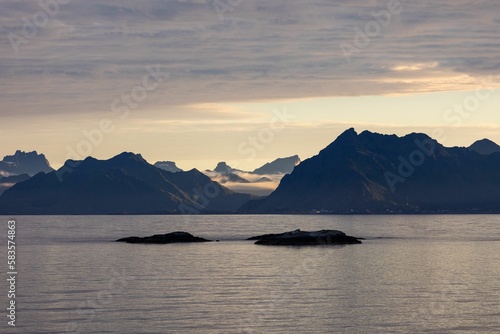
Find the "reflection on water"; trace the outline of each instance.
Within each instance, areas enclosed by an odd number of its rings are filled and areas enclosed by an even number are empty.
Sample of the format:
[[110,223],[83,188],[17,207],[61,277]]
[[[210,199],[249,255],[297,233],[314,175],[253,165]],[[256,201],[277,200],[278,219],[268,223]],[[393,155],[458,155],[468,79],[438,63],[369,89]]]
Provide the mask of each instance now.
[[[60,217],[17,217],[19,254],[18,309],[17,328],[12,330],[3,325],[0,332],[53,333],[288,333],[297,331],[311,333],[416,333],[470,332],[493,333],[499,332],[500,302],[500,269],[499,216],[193,216],[120,216]],[[347,234],[368,238],[363,244],[340,247],[266,247],[239,240],[259,234],[297,229],[308,230],[327,228],[344,230]],[[161,245],[134,245],[111,242],[117,238],[134,235],[142,236],[184,230],[203,237],[222,239],[220,243]],[[8,304],[5,295],[1,303]]]

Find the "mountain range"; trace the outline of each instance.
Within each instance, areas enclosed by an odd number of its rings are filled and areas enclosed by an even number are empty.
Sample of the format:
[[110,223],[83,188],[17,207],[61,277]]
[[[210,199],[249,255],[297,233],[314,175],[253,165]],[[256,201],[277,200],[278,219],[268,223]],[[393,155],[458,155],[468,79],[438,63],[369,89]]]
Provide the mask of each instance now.
[[108,160],[99,160],[89,157],[82,161],[67,161],[65,165],[58,170],[46,174],[40,173],[25,181],[18,183],[3,193],[0,199],[0,214],[167,214],[190,213],[233,212],[250,199],[252,195],[235,193],[215,182],[195,169],[185,172],[172,173],[155,167],[143,159],[141,155],[130,153],[123,153]]
[[[231,167],[224,163],[219,163],[214,171],[205,171],[211,178],[195,169],[183,172],[171,161],[157,162],[155,167],[143,159],[141,155],[125,152],[108,160],[99,160],[89,157],[82,161],[69,160],[58,170],[54,171],[42,153],[17,151],[13,156],[7,156],[0,164],[4,177],[0,177],[0,214],[168,214],[191,213],[327,213],[346,214],[385,213],[500,213],[500,147],[486,138],[466,147],[445,147],[425,134],[413,133],[405,136],[385,135],[365,131],[359,134],[353,129],[348,129],[317,155],[302,162],[296,156],[278,160],[265,165],[253,172],[245,172]],[[222,182],[233,185],[240,184],[242,188],[260,183],[274,185],[267,197],[258,197],[233,191],[213,180],[217,177]],[[292,172],[283,176],[283,171],[293,165]],[[273,181],[282,179],[276,189]]]
[[317,155],[304,161],[290,174],[285,176],[276,190],[268,197],[246,203],[238,212],[245,213],[303,213],[318,212],[343,214],[356,213],[478,213],[500,212],[500,153],[482,154],[466,148],[446,148],[425,134],[413,133],[403,137],[392,135],[383,135],[365,131],[358,135],[354,129],[349,129],[339,136],[336,140]]

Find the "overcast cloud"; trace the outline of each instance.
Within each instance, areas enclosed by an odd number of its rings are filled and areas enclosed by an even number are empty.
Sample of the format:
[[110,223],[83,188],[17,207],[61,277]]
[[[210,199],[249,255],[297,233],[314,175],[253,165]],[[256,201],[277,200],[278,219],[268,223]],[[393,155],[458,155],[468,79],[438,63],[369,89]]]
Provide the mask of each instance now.
[[[359,53],[353,54],[349,64],[340,46],[342,42],[355,47],[356,27],[364,31],[367,23],[375,21],[373,14],[385,10],[391,1],[263,0],[243,0],[240,5],[225,12],[222,21],[212,1],[88,1],[75,0],[60,5],[57,13],[27,43],[18,45],[19,53],[15,52],[8,37],[10,32],[22,37],[24,18],[33,22],[33,15],[42,10],[37,2],[0,1],[0,33],[2,37],[0,68],[0,98],[2,102],[1,116],[61,113],[87,113],[108,111],[112,100],[141,81],[146,72],[145,67],[157,65],[170,74],[168,82],[145,103],[149,109],[161,109],[168,114],[168,106],[212,102],[291,98],[315,96],[373,95],[425,91],[463,89],[474,83],[473,77],[497,75],[500,65],[500,21],[498,17],[498,3],[491,1],[442,0],[438,1],[401,1],[401,13],[392,15],[390,23],[379,31]],[[204,117],[220,117],[217,112],[205,112]]]

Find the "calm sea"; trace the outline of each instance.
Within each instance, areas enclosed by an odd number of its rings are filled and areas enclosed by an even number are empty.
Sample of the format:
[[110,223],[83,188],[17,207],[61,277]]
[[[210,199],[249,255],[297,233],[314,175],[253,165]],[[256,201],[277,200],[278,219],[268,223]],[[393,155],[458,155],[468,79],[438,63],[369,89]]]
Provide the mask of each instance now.
[[[17,235],[16,328],[7,326],[8,288],[7,281],[0,285],[1,333],[500,333],[500,215],[388,216],[286,216],[282,215],[244,216],[219,216],[33,216],[1,217],[1,245],[4,258],[3,277],[7,277],[7,220],[15,218]],[[280,247],[258,246],[242,239],[259,234],[297,230],[338,229],[355,236],[368,238],[361,245],[309,247]],[[219,243],[159,245],[133,245],[113,242],[116,238],[172,232],[177,230],[186,231],[205,238],[220,239]]]

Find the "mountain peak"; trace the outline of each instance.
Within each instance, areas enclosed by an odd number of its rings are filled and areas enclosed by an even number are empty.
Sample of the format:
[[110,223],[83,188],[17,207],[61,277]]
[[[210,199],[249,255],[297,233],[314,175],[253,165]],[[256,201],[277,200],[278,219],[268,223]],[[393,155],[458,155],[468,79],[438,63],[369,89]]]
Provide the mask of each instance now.
[[172,173],[182,172],[183,170],[177,167],[175,162],[171,161],[159,161],[154,164],[155,168],[156,167]]
[[[354,127],[352,127],[344,131],[341,135],[341,136],[344,135],[350,134],[348,135],[353,135],[357,136],[357,133]],[[366,130],[363,132],[371,132],[367,130]]]
[[38,154],[37,151],[26,152],[21,150],[16,150],[16,152],[12,155],[8,156],[10,155],[5,156],[3,161],[18,161],[21,159],[31,159],[39,157],[45,159],[45,156],[42,154]]
[[0,163],[0,174],[16,175],[26,173],[30,175],[34,175],[40,172],[44,172],[47,173],[53,170],[50,165],[46,158],[44,154],[38,154],[37,151],[25,152],[17,149],[14,155],[6,155]]
[[[358,135],[358,134],[354,128],[349,128],[338,136],[334,143],[337,142],[351,142],[357,139]],[[372,134],[372,133],[368,131],[365,131],[361,134]]]
[[[353,128],[349,128],[338,136],[333,142],[320,152],[324,153],[329,152],[331,153],[340,149],[344,148],[350,148],[358,142],[361,135],[358,136],[357,131]],[[364,136],[371,135],[375,135],[367,130],[362,133]]]
[[15,154],[13,155],[16,156],[22,155],[33,156],[37,156],[38,154],[36,150],[35,151],[27,152],[20,150],[16,150]]
[[494,142],[488,139],[484,139],[474,142],[469,148],[468,146],[468,150],[476,152],[483,155],[487,155],[492,154],[498,152],[500,152],[500,146],[498,145]]
[[130,152],[123,152],[110,159],[110,161],[134,161],[143,163],[147,163],[147,161],[143,158],[141,154],[137,154]]
[[288,157],[284,158],[279,158],[256,169],[252,173],[261,175],[276,174],[287,174],[291,173],[296,166],[301,163],[301,161],[298,155]]
[[230,173],[234,170],[225,162],[219,162],[214,170],[215,172],[224,174],[225,173]]

